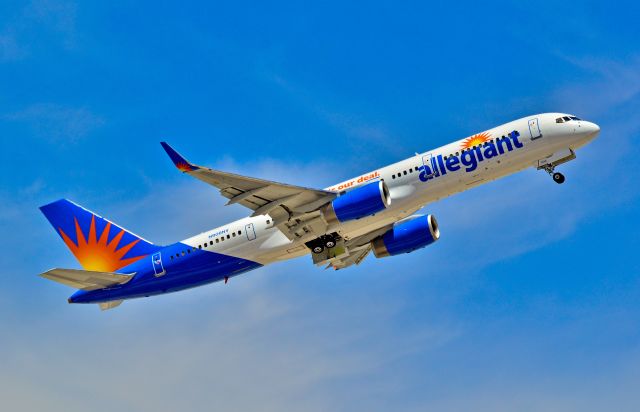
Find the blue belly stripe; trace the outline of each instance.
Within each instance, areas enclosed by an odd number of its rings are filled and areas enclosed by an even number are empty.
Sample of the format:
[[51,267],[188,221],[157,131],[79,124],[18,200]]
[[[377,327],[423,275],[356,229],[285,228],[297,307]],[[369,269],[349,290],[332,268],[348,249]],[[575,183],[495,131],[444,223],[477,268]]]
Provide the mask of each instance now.
[[[68,300],[72,303],[97,303],[115,300],[145,297],[183,290],[222,280],[228,277],[232,277],[263,266],[256,262],[205,250],[194,249],[181,243],[177,243],[166,247],[161,250],[162,262],[166,273],[158,278],[155,274],[151,258],[141,260],[119,270],[120,273],[136,273],[128,283],[110,288],[91,291],[79,290]],[[181,252],[190,249],[192,251],[182,256]],[[180,253],[180,257],[175,256]],[[169,256],[174,256],[173,260]]]

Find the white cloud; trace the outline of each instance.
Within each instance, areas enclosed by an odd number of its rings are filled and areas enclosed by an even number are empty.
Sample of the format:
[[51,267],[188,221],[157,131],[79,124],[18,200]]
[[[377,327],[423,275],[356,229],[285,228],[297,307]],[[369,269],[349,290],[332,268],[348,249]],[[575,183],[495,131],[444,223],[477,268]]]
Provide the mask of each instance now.
[[[35,410],[42,406],[38,399],[48,399],[47,410],[109,410],[118,407],[128,410],[155,411],[195,409],[202,405],[225,410],[277,410],[290,409],[314,411],[334,409],[342,404],[356,402],[348,391],[341,390],[328,397],[335,383],[343,380],[362,379],[419,350],[438,347],[455,336],[443,325],[432,325],[429,332],[423,328],[398,335],[394,330],[394,318],[400,309],[396,301],[380,293],[370,296],[345,292],[333,293],[327,289],[306,293],[293,283],[274,278],[277,266],[259,278],[239,279],[226,286],[204,288],[201,294],[167,296],[158,299],[126,302],[123,310],[101,313],[97,309],[73,306],[42,314],[26,324],[5,319],[4,324],[11,325],[12,333],[3,337],[0,395],[5,406],[25,410]],[[33,399],[21,399],[30,392],[39,394]]]
[[572,107],[576,112],[580,112],[583,117],[592,116],[601,116],[614,110],[619,109],[621,105],[628,103],[640,95],[640,57],[633,57],[623,62],[595,57],[584,57],[580,58],[564,55],[560,55],[564,60],[574,65],[580,69],[595,76],[593,80],[574,84],[562,88],[557,91],[555,98],[560,107]]

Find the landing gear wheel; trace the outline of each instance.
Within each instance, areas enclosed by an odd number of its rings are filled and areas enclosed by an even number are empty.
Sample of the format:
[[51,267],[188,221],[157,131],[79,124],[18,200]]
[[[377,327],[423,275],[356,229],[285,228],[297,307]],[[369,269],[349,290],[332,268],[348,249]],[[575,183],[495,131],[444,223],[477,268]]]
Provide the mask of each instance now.
[[324,244],[325,247],[330,249],[336,246],[336,243],[334,239],[327,239]]
[[561,184],[565,182],[565,177],[563,174],[556,172],[557,173],[553,173],[552,177],[555,182],[559,184]]
[[318,254],[322,253],[324,249],[324,246],[321,244],[317,244],[312,247],[312,251],[313,253]]

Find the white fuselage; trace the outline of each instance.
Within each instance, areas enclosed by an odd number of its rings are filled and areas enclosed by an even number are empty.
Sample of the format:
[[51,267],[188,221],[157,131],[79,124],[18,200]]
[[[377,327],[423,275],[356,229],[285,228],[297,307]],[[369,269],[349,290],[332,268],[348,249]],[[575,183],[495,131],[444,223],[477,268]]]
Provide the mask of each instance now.
[[[597,136],[599,129],[597,125],[583,120],[574,120],[558,123],[556,119],[571,116],[560,113],[546,113],[519,119],[427,152],[420,153],[403,160],[334,185],[326,190],[341,192],[378,179],[383,179],[389,188],[391,197],[391,205],[383,211],[368,217],[339,224],[333,230],[346,240],[357,237],[394,223],[411,215],[424,206],[440,199],[530,167],[542,168],[547,159],[552,159],[560,153],[571,153]],[[206,244],[208,250],[265,264],[301,256],[310,252],[304,243],[312,239],[304,238],[290,240],[274,225],[270,216],[262,215],[238,220],[187,239],[181,242],[194,247]],[[493,144],[496,154],[486,152]],[[461,149],[466,146],[471,146],[464,155]],[[509,136],[513,132],[518,132],[515,139]],[[237,231],[243,234],[236,236]]]

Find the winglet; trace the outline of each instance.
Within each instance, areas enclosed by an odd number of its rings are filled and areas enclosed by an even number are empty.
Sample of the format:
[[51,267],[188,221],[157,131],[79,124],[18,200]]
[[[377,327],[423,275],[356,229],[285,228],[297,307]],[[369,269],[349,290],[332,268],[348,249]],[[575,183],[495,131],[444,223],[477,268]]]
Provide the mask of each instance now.
[[162,146],[169,156],[172,161],[175,165],[180,171],[185,172],[193,171],[198,169],[198,167],[193,165],[190,163],[170,146],[170,145],[165,142],[161,142]]

